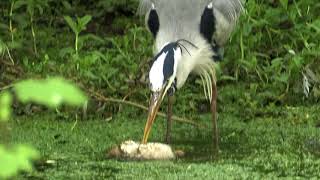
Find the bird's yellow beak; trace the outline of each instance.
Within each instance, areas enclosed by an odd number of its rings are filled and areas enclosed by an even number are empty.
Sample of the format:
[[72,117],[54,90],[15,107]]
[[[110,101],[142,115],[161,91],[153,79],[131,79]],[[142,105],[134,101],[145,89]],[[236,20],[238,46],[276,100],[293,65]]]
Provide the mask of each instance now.
[[155,119],[160,106],[166,92],[165,88],[158,92],[153,92],[150,99],[149,105],[149,109],[148,118],[145,126],[143,139],[142,142],[143,144],[147,143],[148,137],[151,130],[152,125]]

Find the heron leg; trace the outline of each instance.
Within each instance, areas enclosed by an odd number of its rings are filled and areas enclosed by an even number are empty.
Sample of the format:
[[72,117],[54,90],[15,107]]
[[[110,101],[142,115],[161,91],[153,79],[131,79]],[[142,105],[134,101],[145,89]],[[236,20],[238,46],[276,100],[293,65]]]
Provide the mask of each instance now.
[[167,126],[166,131],[165,142],[168,144],[172,143],[171,142],[171,132],[172,122],[172,118],[173,110],[172,112],[173,106],[173,101],[174,97],[172,95],[168,95],[168,100],[167,115]]
[[216,159],[218,157],[219,147],[219,137],[217,121],[217,91],[216,82],[213,82],[212,85],[212,94],[211,105],[213,129],[213,154]]

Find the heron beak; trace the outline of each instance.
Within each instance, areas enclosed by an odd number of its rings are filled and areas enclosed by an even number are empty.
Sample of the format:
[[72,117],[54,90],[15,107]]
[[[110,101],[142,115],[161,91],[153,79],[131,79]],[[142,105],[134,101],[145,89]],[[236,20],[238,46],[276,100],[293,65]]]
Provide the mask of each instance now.
[[148,118],[145,126],[143,139],[142,142],[143,144],[147,143],[148,137],[151,130],[152,125],[155,119],[160,106],[165,94],[166,94],[167,90],[167,88],[163,88],[160,92],[153,92],[151,96],[149,107],[149,109]]

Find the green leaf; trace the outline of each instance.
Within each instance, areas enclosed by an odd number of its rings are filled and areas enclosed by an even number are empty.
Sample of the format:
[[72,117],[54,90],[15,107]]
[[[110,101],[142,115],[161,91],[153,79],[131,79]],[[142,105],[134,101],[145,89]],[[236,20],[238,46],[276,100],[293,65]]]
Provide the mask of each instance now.
[[74,22],[70,16],[64,16],[64,18],[67,23],[72,30],[75,34],[79,34],[78,27],[77,29],[77,24]]
[[289,66],[291,70],[293,69],[300,70],[302,68],[303,64],[303,58],[300,56],[294,56],[292,60],[292,62],[291,60]]
[[86,25],[91,21],[92,17],[93,16],[87,15],[81,18],[76,19],[78,20],[78,32],[80,32],[86,29]]
[[0,179],[4,178],[5,179],[12,177],[18,174],[19,171],[31,171],[32,169],[32,164],[31,160],[34,160],[39,158],[39,154],[37,151],[30,147],[23,145],[19,145],[13,148],[8,150],[4,146],[0,144],[0,170],[1,168],[0,175]]
[[11,112],[10,108],[6,107],[1,107],[0,112],[0,122],[5,122],[9,120],[11,113]]
[[73,85],[66,81],[60,78],[53,78],[45,80],[28,80],[20,82],[14,85],[14,88],[16,92],[18,99],[24,103],[29,102],[33,102],[55,108],[64,103],[76,106],[83,105],[86,100],[85,95],[77,88]]
[[309,27],[313,29],[319,34],[320,32],[320,20],[318,20],[320,19],[316,20],[310,24],[308,24]]
[[67,48],[63,48],[59,51],[58,55],[59,53],[59,57],[63,58],[68,55],[70,55],[74,53],[74,49],[70,47],[65,47]]
[[289,75],[284,73],[275,78],[277,81],[287,84],[285,83],[288,83]]
[[219,79],[221,82],[223,80],[236,81],[236,78],[231,76],[225,75],[221,76]]
[[6,44],[0,39],[0,55],[1,55],[5,52],[6,48]]
[[43,7],[39,4],[37,5],[36,6],[41,16],[43,13]]
[[84,34],[86,35],[82,35],[81,38],[81,39],[85,41],[90,40],[94,41],[98,43],[102,43],[101,44],[105,42],[104,39],[103,39],[100,37],[93,34]]
[[288,0],[280,0],[281,5],[285,8],[283,9],[287,9],[288,5]]
[[23,0],[19,0],[14,3],[13,10],[16,10],[23,6],[27,4],[27,1]]
[[0,122],[3,121],[8,121],[11,114],[12,95],[8,92],[6,91],[0,94]]
[[72,8],[71,4],[67,1],[62,1],[63,6],[68,10],[71,10]]
[[30,16],[33,17],[34,13],[34,8],[33,3],[28,3],[27,7],[27,11]]

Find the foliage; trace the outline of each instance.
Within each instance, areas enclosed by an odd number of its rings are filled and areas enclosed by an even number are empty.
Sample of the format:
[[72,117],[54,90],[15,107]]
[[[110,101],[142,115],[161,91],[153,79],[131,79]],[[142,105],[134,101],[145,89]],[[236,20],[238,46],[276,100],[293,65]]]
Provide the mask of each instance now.
[[[302,95],[303,89],[302,75],[305,71],[307,66],[319,63],[320,49],[319,27],[319,12],[316,7],[320,7],[320,3],[311,0],[303,1],[292,1],[282,0],[284,1],[266,3],[262,1],[248,1],[246,8],[246,13],[240,21],[240,25],[231,43],[227,53],[234,54],[241,51],[240,58],[227,56],[227,60],[226,68],[233,72],[234,76],[237,80],[241,79],[245,79],[252,82],[259,82],[258,88],[267,89],[273,93],[277,98],[281,99],[290,92]],[[315,69],[311,71],[319,71]]]
[[0,94],[0,122],[4,122],[8,120],[10,116],[11,112],[12,98],[11,94],[9,92],[5,92]]
[[4,146],[0,144],[0,169],[1,169],[0,173],[0,177],[5,179],[17,174],[17,171],[31,171],[32,169],[32,165],[31,160],[38,159],[39,157],[39,153],[34,149],[30,147],[23,145],[18,145],[12,148],[8,149],[4,147]]
[[[58,107],[61,103],[65,103],[71,105],[77,106],[85,104],[86,98],[82,93],[82,92],[72,85],[64,80],[60,78],[52,78],[45,80],[26,80],[15,84],[13,88],[18,99],[24,103],[32,102],[48,106],[54,108]],[[9,148],[4,145],[0,144],[0,178],[7,178],[11,177],[15,175],[21,171],[32,171],[32,164],[31,160],[38,159],[39,155],[37,151],[29,146],[23,145],[16,145],[10,148]],[[8,121],[11,113],[12,95],[7,91],[3,91],[5,92],[0,93],[0,125],[3,125],[4,122]]]
[[133,0],[116,0],[118,1],[110,0],[100,0],[99,2],[98,0],[97,7],[104,9],[103,10],[103,11],[110,12],[116,12],[118,8],[119,9],[122,9],[130,12],[134,12],[136,11],[137,3],[139,1]]
[[[14,60],[18,62],[17,66],[21,66],[30,77],[39,76],[44,77],[48,75],[60,75],[77,82],[87,89],[102,91],[108,96],[131,99],[146,105],[149,96],[147,86],[148,61],[152,56],[152,40],[150,35],[143,26],[143,18],[137,23],[138,17],[133,16],[137,7],[137,1],[129,0],[111,1],[107,0],[89,1],[58,1],[46,0],[33,6],[25,4],[32,0],[20,4],[16,1],[1,2],[5,8],[1,13],[4,15],[0,25],[2,41],[9,51],[3,51],[4,59],[9,60],[9,52]],[[225,58],[221,65],[221,73],[219,78],[221,86],[232,83],[246,83],[251,92],[246,95],[238,94],[236,99],[238,104],[262,107],[263,105],[300,103],[306,101],[310,103],[316,102],[320,100],[319,65],[320,57],[319,36],[320,30],[319,11],[320,3],[312,0],[300,1],[260,1],[248,1],[245,6],[246,11],[242,17],[232,38],[225,48]],[[177,93],[179,102],[176,107],[183,112],[188,111],[191,115],[197,108],[197,104],[204,100],[203,94],[194,92],[201,92],[200,81],[192,77],[185,87]],[[29,30],[32,24],[38,28],[35,32],[36,44]],[[38,48],[38,55],[31,53],[30,44],[35,44]],[[113,112],[115,105],[102,106]],[[228,92],[222,92],[220,96],[228,96]],[[30,14],[36,17],[31,23]],[[70,17],[78,17],[75,21]],[[31,14],[28,6],[33,10]],[[194,79],[196,83],[191,83]]]
[[66,21],[74,33],[75,35],[75,46],[76,54],[78,54],[78,41],[80,32],[86,29],[86,25],[90,22],[92,17],[88,15],[85,16],[81,18],[77,18],[77,20],[75,23],[70,16],[64,16],[65,21]]
[[20,82],[14,85],[14,89],[20,101],[24,103],[31,102],[44,105],[50,107],[55,108],[64,103],[75,106],[85,104],[86,98],[83,93],[74,86],[68,83],[64,80],[60,78],[51,78],[53,79],[41,80],[28,80]]

